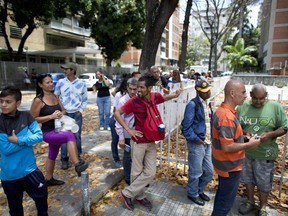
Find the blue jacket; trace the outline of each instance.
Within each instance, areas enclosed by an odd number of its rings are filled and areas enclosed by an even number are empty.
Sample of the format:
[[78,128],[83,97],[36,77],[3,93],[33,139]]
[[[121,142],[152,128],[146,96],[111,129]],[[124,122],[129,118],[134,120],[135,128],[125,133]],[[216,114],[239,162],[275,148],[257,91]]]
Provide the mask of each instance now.
[[[2,113],[0,116],[0,171],[0,176],[1,180],[8,181],[19,179],[24,177],[35,170],[37,168],[35,155],[34,154],[33,145],[37,143],[42,141],[42,132],[38,124],[35,119],[31,116],[29,112],[17,111],[15,116],[11,117],[6,115]],[[18,144],[15,144],[8,141],[8,137],[11,136],[13,130],[15,130],[15,133],[18,138]]]
[[[191,142],[196,143],[201,140],[204,141],[206,136],[206,124],[205,117],[204,108],[201,101],[199,96],[197,95],[195,99],[193,99],[186,105],[182,127],[183,134],[187,141],[187,142]],[[196,108],[197,105],[195,104],[194,100],[198,103],[198,107]],[[195,108],[196,110],[197,113],[195,113]]]

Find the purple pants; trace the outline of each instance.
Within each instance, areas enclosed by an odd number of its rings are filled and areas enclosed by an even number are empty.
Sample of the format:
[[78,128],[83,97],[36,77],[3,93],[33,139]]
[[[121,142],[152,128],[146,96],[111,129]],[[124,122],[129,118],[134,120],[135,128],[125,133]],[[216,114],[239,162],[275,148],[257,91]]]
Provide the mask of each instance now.
[[43,140],[49,144],[49,148],[48,157],[49,159],[55,161],[57,157],[59,150],[62,144],[65,144],[70,141],[76,141],[76,137],[75,136],[72,132],[65,131],[56,132],[53,130],[54,131],[44,132],[43,133]]

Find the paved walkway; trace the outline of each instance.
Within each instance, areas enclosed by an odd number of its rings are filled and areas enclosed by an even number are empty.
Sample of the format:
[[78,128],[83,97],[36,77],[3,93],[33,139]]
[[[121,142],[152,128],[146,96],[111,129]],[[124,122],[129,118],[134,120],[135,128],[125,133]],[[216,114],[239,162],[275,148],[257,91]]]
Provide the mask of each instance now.
[[[132,215],[157,215],[161,216],[166,215],[176,216],[185,215],[211,215],[215,193],[207,192],[211,198],[211,201],[207,203],[204,207],[200,207],[192,203],[187,197],[185,188],[172,182],[164,181],[153,181],[147,191],[148,198],[152,200],[154,206],[151,212],[136,204],[136,208],[133,212],[126,209],[119,198],[115,199],[111,205],[106,204],[104,212],[96,213],[99,215],[121,215],[125,216]],[[89,162],[89,167],[88,171],[90,179],[90,197],[92,203],[97,203],[107,192],[111,188],[123,179],[123,170],[115,167],[111,157],[109,135],[109,131],[97,131],[84,136],[83,139],[84,158]],[[58,215],[68,216],[81,215],[82,205],[81,178],[77,178],[72,166],[67,171],[60,170],[60,163],[58,159],[56,166],[55,173],[56,177],[66,182],[63,186],[49,187],[49,216],[60,216]],[[34,216],[36,213],[34,202],[26,195],[24,201],[25,211],[25,215]],[[0,195],[0,215],[9,216],[5,194],[1,190]],[[228,215],[239,215],[237,210],[242,198],[238,197],[230,214]],[[45,153],[37,157],[38,165],[43,168],[47,153]],[[269,208],[269,215],[277,216],[284,215],[279,213],[275,210]],[[252,216],[253,214],[248,214]]]
[[[107,204],[105,206],[104,212],[98,212],[99,215],[121,215],[125,216],[132,215],[157,215],[161,216],[166,215],[176,216],[185,215],[211,215],[215,193],[207,192],[211,198],[211,201],[207,203],[204,207],[200,207],[192,203],[187,197],[185,188],[168,181],[153,181],[147,191],[148,198],[152,200],[154,206],[151,212],[135,204],[136,209],[132,212],[124,208],[122,202],[117,197],[111,205]],[[96,131],[82,137],[83,149],[85,153],[84,158],[90,163],[88,171],[90,178],[90,197],[92,203],[96,203],[105,195],[107,191],[123,179],[123,170],[115,167],[111,158],[110,141],[110,132],[106,131]],[[56,165],[55,174],[56,177],[65,181],[66,185],[55,187],[49,187],[49,216],[58,216],[60,215],[67,216],[81,215],[82,207],[81,178],[77,178],[73,166],[65,171],[61,170],[59,160]],[[25,212],[25,216],[32,216],[37,215],[34,203],[29,197],[25,196],[24,200]],[[6,198],[1,187],[0,189],[0,215],[9,215],[7,205]],[[239,215],[238,210],[238,206],[244,200],[238,196],[229,215]],[[47,156],[46,152],[37,158],[38,165],[43,168]],[[283,213],[278,213],[275,209],[268,208],[269,215],[278,216],[286,215]],[[254,215],[254,212],[248,215]],[[285,98],[288,94],[285,94]]]

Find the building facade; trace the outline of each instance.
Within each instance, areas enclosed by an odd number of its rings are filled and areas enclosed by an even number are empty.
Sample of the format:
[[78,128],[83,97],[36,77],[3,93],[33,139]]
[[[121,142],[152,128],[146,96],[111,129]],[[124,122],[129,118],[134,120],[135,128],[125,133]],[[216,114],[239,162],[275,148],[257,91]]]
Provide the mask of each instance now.
[[288,75],[288,18],[288,0],[265,0],[262,4],[261,25],[261,31],[260,50],[259,54],[263,61],[264,67],[268,73],[275,75]]

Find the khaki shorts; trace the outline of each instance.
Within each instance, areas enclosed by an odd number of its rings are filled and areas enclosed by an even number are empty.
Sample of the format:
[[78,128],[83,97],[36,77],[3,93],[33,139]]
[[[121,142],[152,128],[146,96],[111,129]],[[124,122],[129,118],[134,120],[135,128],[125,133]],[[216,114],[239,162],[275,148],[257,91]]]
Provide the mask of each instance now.
[[241,176],[241,182],[245,183],[246,184],[251,183],[257,186],[258,190],[265,193],[269,193],[272,189],[273,176],[274,172],[274,160],[258,160],[250,159],[246,157],[244,161],[243,168]]

